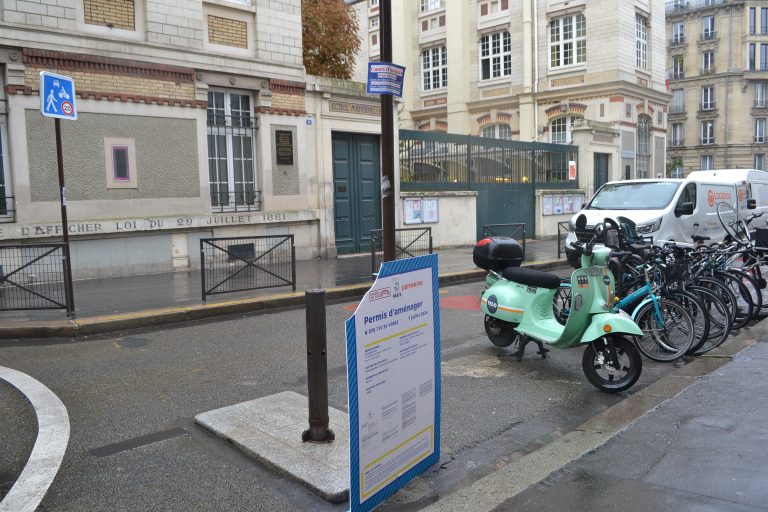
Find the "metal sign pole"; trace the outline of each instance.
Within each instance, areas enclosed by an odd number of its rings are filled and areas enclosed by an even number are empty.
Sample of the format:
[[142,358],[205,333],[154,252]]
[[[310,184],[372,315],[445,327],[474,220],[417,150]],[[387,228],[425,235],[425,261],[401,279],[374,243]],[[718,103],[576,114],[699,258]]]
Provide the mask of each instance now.
[[60,196],[62,227],[65,263],[65,285],[67,297],[67,316],[70,317],[74,316],[75,305],[74,301],[73,284],[72,280],[70,246],[69,241],[68,224],[66,202],[66,193],[64,177],[63,155],[61,129],[61,122],[59,118],[54,118],[57,157],[58,177],[60,192]]
[[[382,184],[388,183],[390,192],[382,194],[382,223],[383,261],[395,261],[395,213],[394,152],[393,94],[382,94],[380,98],[381,103],[382,157]],[[392,62],[392,35],[391,0],[381,0],[380,5],[381,40],[381,60],[385,62]]]

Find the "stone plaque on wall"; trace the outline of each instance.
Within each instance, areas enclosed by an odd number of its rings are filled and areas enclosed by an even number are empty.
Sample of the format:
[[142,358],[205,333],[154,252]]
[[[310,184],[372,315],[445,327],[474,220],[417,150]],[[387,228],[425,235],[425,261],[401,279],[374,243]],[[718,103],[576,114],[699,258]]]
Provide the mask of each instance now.
[[271,158],[272,166],[272,193],[277,196],[286,195],[296,195],[300,193],[297,147],[297,130],[296,126],[271,125],[272,154]]
[[293,132],[286,130],[275,130],[275,145],[276,165],[294,165],[293,152]]

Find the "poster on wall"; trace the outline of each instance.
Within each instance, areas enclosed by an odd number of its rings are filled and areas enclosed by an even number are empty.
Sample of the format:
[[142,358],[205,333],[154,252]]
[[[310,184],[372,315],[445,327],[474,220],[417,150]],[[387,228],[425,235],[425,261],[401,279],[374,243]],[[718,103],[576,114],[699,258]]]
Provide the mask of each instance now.
[[582,209],[584,201],[584,196],[580,195],[576,195],[573,199],[573,212],[576,213],[580,211]]
[[574,213],[573,208],[573,200],[574,196],[569,195],[565,195],[567,196],[564,196],[564,202],[563,213],[568,214]]
[[415,224],[422,223],[422,198],[405,198],[404,203],[404,224]]
[[553,196],[549,195],[542,195],[542,215],[553,215]]
[[438,198],[424,198],[422,201],[422,214],[424,223],[435,223],[439,222]]
[[553,212],[555,215],[559,215],[563,214],[564,204],[564,196],[562,195],[558,195],[554,196],[554,205]]

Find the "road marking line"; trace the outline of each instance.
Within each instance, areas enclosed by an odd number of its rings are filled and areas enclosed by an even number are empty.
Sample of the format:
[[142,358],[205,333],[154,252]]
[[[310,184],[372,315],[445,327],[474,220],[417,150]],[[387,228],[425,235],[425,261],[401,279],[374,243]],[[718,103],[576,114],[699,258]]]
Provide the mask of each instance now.
[[66,408],[59,398],[49,389],[37,380],[19,371],[0,366],[0,378],[17,388],[28,399],[37,415],[38,433],[36,441],[25,467],[11,489],[0,504],[0,512],[35,512],[57,474],[67,447],[70,433],[70,424]]

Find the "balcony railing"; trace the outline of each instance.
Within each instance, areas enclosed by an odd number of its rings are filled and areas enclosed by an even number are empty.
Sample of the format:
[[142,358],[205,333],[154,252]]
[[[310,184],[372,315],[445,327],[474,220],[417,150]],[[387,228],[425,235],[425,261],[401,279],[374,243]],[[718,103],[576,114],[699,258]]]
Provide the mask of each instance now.
[[685,105],[678,105],[672,104],[670,108],[670,114],[681,114],[686,112]]
[[762,99],[755,99],[753,103],[753,108],[768,108],[768,100],[764,98]]
[[672,139],[671,144],[672,147],[682,147],[685,145],[684,140],[684,139],[680,138],[682,139]]
[[701,103],[700,106],[700,111],[711,111],[716,109],[716,102],[712,101],[714,102],[709,102]]
[[666,3],[666,13],[684,12],[690,10],[700,9],[714,6],[723,5],[730,3],[743,3],[743,0],[668,0]]
[[713,30],[711,31],[706,31],[701,34],[700,42],[701,41],[710,41],[715,40],[717,36],[717,32]]
[[711,75],[715,73],[715,69],[712,65],[711,67],[703,68],[701,70],[700,74],[703,75]]
[[753,142],[756,143],[765,143],[765,136],[763,135],[754,135],[753,138]]
[[714,145],[715,143],[715,138],[713,137],[704,137],[700,138],[700,144],[703,145]]
[[682,45],[686,43],[685,36],[683,35],[679,35],[677,36],[673,36],[671,40],[670,41],[670,45],[674,46],[675,45]]
[[673,71],[672,75],[672,79],[676,80],[685,78],[685,74],[684,71]]

